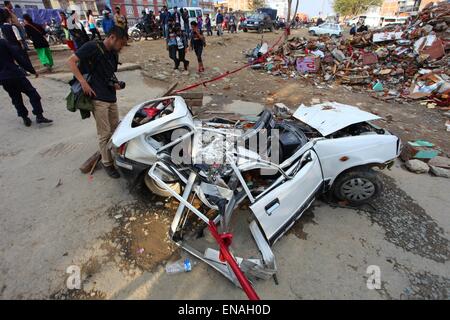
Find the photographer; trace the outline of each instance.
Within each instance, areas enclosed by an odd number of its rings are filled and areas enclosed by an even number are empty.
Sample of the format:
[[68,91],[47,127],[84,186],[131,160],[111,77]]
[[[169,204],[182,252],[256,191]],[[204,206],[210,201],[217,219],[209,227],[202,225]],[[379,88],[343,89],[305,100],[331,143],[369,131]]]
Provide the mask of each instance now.
[[[108,143],[112,135],[118,124],[119,119],[116,94],[116,90],[124,89],[125,83],[118,81],[115,75],[118,64],[118,54],[128,39],[125,29],[114,26],[103,41],[89,41],[76,51],[69,59],[68,63],[70,68],[76,79],[80,84],[85,95],[90,96],[93,102],[94,108],[93,112],[96,123],[100,151],[104,168],[108,175],[113,178],[119,178],[120,176],[114,166],[110,151],[108,147]],[[89,82],[84,78],[89,74]]]

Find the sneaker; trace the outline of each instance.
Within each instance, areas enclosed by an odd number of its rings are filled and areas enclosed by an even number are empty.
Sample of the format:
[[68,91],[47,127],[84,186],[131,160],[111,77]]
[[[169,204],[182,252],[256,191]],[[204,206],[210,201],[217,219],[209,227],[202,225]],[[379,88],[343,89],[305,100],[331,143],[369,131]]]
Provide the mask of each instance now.
[[45,118],[46,117],[41,116],[36,118],[36,122],[39,124],[49,124],[53,122],[53,120]]
[[24,125],[27,127],[30,127],[32,123],[32,120],[27,116],[23,117],[22,117]]
[[188,70],[189,62],[190,61],[186,61],[185,65],[184,66],[184,70],[187,71]]
[[112,178],[116,179],[120,178],[120,174],[119,173],[113,165],[107,166],[103,165],[103,167],[106,173]]

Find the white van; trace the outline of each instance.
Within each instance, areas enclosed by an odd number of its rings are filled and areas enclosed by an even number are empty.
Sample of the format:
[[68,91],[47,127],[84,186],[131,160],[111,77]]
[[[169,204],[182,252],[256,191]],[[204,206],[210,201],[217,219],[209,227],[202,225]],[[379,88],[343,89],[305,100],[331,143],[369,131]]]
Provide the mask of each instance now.
[[[193,21],[197,21],[197,17],[202,16],[204,20],[203,9],[199,7],[183,7],[183,10],[188,10],[189,16],[189,24]],[[173,11],[173,8],[168,10],[172,15]],[[181,7],[178,7],[177,10],[180,11]],[[183,25],[182,23],[182,27],[184,27]]]

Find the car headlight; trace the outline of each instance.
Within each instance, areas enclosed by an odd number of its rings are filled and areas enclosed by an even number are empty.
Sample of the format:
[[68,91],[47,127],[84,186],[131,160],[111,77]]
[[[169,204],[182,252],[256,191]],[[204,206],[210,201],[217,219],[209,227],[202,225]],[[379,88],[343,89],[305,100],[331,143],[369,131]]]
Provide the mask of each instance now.
[[260,23],[257,21],[254,22],[255,26],[256,25]]

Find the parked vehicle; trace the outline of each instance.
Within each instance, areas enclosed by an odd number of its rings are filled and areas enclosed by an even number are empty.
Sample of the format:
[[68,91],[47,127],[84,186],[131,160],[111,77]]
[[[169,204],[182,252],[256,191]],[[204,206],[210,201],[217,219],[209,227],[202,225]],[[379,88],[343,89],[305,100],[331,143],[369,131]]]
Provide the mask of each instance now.
[[309,28],[309,33],[312,35],[328,35],[332,37],[341,37],[342,35],[342,29],[340,25],[335,23],[330,23],[326,22],[318,26],[314,26]]
[[53,21],[49,24],[45,26],[45,32],[46,32],[44,36],[50,46],[64,43],[64,33],[62,29],[56,22],[57,21],[51,20]]
[[[188,10],[189,16],[189,24],[194,21],[197,21],[197,19],[200,15],[201,16],[204,18],[203,9],[199,7],[183,7],[184,10]],[[169,11],[172,15],[173,11],[174,13],[173,9],[169,9]]]
[[285,29],[286,27],[286,19],[282,18],[278,18],[280,19],[275,20],[275,29]]
[[153,24],[155,25],[151,26],[149,32],[147,32],[142,22],[138,22],[137,24],[128,29],[128,35],[135,41],[140,41],[142,37],[144,37],[146,41],[149,37],[155,40],[163,37],[163,33],[161,27],[157,24]]
[[[398,137],[370,123],[380,117],[354,107],[337,103],[325,103],[309,107],[300,106],[294,114],[286,117],[278,117],[268,110],[263,111],[257,120],[230,121],[225,119],[195,120],[184,100],[177,95],[147,101],[131,109],[121,122],[112,137],[115,163],[123,175],[133,181],[144,180],[145,185],[155,194],[175,197],[180,203],[170,228],[172,240],[189,252],[210,265],[237,285],[236,275],[221,261],[217,250],[210,248],[197,249],[186,236],[186,222],[190,213],[199,220],[201,229],[212,223],[220,224],[222,232],[231,232],[230,224],[240,220],[232,218],[241,202],[247,201],[252,215],[249,228],[262,255],[261,259],[234,258],[245,273],[254,277],[268,279],[276,273],[276,263],[271,247],[321,194],[328,193],[354,204],[361,204],[374,199],[382,192],[382,182],[373,167],[384,168],[390,166],[401,151],[401,143]],[[252,148],[252,141],[258,141],[258,148]],[[193,205],[194,199],[198,199],[201,205]]]
[[248,30],[254,30],[258,32],[259,33],[261,33],[266,29],[270,30],[268,31],[273,31],[275,27],[274,23],[271,18],[267,13],[257,13],[250,15],[242,24],[242,29],[244,32],[248,32]]

